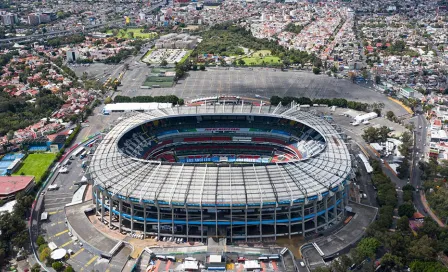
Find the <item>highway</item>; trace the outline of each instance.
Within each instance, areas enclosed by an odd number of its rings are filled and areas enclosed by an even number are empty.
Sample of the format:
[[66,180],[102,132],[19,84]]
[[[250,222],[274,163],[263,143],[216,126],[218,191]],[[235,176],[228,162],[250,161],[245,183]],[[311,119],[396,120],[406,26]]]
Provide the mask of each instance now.
[[[81,33],[85,34],[97,29],[107,26],[111,27],[116,26],[118,27],[124,25],[124,19],[120,18],[122,19],[115,20],[100,24],[95,25],[91,25],[79,27],[67,30],[54,31],[41,34],[36,34],[25,36],[8,38],[4,39],[0,39],[0,47],[9,45],[13,43],[27,42],[31,42],[37,40],[59,37],[76,34],[80,34]],[[149,12],[150,12],[163,5],[160,3],[153,6],[152,7]]]

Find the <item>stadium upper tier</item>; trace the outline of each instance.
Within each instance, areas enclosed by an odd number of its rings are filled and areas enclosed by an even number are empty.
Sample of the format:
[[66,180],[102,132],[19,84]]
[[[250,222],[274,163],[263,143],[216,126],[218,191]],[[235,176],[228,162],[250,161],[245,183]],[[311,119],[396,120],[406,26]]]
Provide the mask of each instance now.
[[[208,105],[210,106],[164,108],[139,114],[126,119],[117,125],[106,135],[94,154],[89,167],[89,177],[95,185],[113,195],[132,202],[167,204],[179,206],[232,206],[265,205],[306,202],[342,190],[351,173],[351,162],[349,153],[341,137],[333,126],[321,118],[294,108],[263,106]],[[208,160],[188,160],[190,154],[194,159],[201,155]],[[230,163],[232,158],[241,163]],[[191,162],[208,162],[200,164]]]

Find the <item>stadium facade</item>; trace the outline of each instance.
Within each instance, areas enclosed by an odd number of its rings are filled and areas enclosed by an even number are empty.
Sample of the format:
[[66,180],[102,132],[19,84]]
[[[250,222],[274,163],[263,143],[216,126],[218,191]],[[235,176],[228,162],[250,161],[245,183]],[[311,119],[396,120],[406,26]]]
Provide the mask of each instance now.
[[178,107],[159,109],[135,115],[120,122],[104,138],[95,151],[87,172],[87,178],[93,186],[93,201],[102,219],[115,223],[120,229],[163,237],[168,236],[205,239],[209,236],[228,237],[231,241],[239,239],[288,237],[318,232],[326,229],[337,221],[343,220],[347,203],[348,187],[352,174],[350,154],[339,132],[329,123],[322,118],[303,111],[296,107],[237,105],[208,105],[193,107]]

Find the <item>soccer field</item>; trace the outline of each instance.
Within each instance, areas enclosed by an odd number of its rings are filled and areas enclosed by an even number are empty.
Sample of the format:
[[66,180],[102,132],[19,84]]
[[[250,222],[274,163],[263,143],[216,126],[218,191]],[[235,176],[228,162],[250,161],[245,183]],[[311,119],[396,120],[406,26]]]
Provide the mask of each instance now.
[[57,154],[49,153],[37,153],[35,154],[29,154],[23,162],[21,167],[13,175],[21,175],[22,173],[25,175],[30,175],[35,177],[35,182],[40,181],[41,177],[51,164],[54,160]]

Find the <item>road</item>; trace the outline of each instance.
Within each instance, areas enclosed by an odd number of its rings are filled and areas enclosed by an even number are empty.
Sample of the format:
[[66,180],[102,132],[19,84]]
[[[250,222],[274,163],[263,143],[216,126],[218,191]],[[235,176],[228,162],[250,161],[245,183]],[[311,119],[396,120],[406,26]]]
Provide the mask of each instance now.
[[[39,196],[35,204],[35,208],[33,212],[32,221],[30,227],[32,229],[31,234],[32,245],[36,246],[34,243],[38,235],[43,235],[47,242],[54,242],[60,248],[71,249],[74,253],[67,262],[77,271],[90,271],[94,270],[96,261],[99,257],[89,252],[82,247],[69,236],[67,227],[65,224],[65,219],[64,206],[72,201],[73,194],[79,188],[72,183],[80,180],[84,174],[81,165],[82,161],[78,158],[74,160],[70,160],[69,172],[65,174],[55,173],[43,190],[45,194]],[[86,139],[88,136],[107,128],[115,123],[120,116],[120,114],[105,116],[98,113],[102,110],[98,106],[94,111],[94,115],[89,117],[89,122],[83,124],[83,127],[73,143],[78,143]],[[48,212],[50,218],[45,222],[38,222],[42,211]],[[55,191],[47,191],[49,185],[58,183],[59,189]],[[54,271],[51,267],[47,271]]]
[[[421,156],[425,154],[426,145],[427,137],[427,123],[425,117],[422,115],[417,115],[415,119],[416,119],[414,135],[414,147],[412,153],[413,158],[411,171],[410,182],[414,188],[421,188],[422,184],[421,175],[422,173],[417,163],[420,161]],[[429,216],[428,211],[423,202],[421,198],[420,193],[416,191],[413,197],[415,206],[417,210],[425,216]]]

